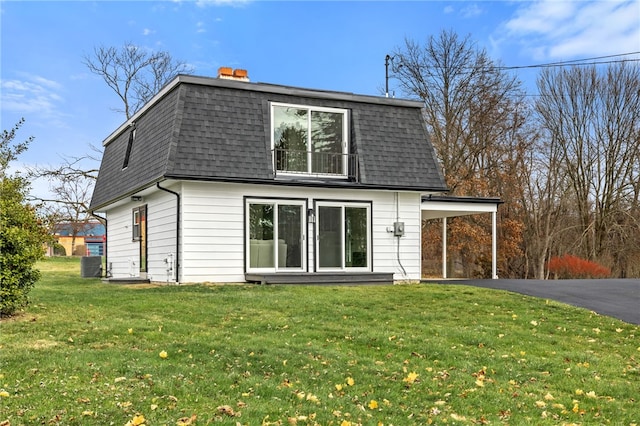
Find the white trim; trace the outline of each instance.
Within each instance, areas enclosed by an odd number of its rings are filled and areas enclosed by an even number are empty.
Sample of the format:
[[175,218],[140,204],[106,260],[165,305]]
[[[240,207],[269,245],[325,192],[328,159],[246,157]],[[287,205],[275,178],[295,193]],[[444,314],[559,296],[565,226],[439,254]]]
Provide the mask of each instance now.
[[458,198],[452,197],[445,200],[429,199],[423,199],[421,203],[421,212],[422,220],[439,219],[443,219],[442,271],[442,278],[447,280],[447,218],[486,213],[491,213],[492,217],[492,278],[497,280],[497,209],[502,200],[497,199],[473,199],[462,197]]
[[433,219],[447,217],[454,217],[477,214],[497,212],[498,202],[490,203],[459,202],[441,201],[427,201],[429,200],[421,202],[422,218],[425,219]]
[[497,232],[496,234],[497,226],[497,215],[495,211],[492,214],[492,279],[498,279],[497,270]]
[[[306,171],[294,172],[278,171],[276,165],[276,159],[274,155],[273,159],[274,175],[287,176],[298,176],[302,175],[309,176],[316,176],[340,178],[344,178],[348,176],[349,159],[349,110],[341,108],[322,107],[318,106],[275,102],[270,102],[270,128],[271,150],[273,156],[276,148],[275,133],[275,108],[280,107],[301,109],[307,111],[306,125],[307,132],[306,151],[307,157],[306,161],[307,167]],[[313,112],[327,112],[341,114],[343,118],[342,123],[342,173],[338,174],[313,172],[312,167],[312,156],[314,152],[312,144],[312,126],[311,117]]]
[[[245,202],[245,219],[244,223],[245,229],[245,265],[247,272],[254,273],[263,272],[302,272],[307,270],[307,213],[306,208],[308,201],[299,199],[287,199],[285,198],[271,199],[246,197]],[[251,246],[250,223],[250,205],[272,205],[274,208],[273,213],[274,217],[273,222],[273,260],[274,266],[265,268],[251,267]],[[279,241],[278,235],[278,207],[283,205],[292,206],[299,206],[301,214],[300,233],[301,237],[300,244],[301,267],[279,267],[279,252],[280,244],[275,244],[275,241]]]
[[[371,211],[372,207],[371,203],[365,202],[318,201],[315,201],[314,208],[316,217],[315,236],[314,235],[315,243],[315,269],[319,272],[341,272],[345,271],[356,272],[365,272],[372,271],[372,213]],[[367,267],[354,267],[346,266],[345,237],[346,207],[363,208],[366,210],[367,220],[366,230],[367,250]],[[341,221],[340,236],[340,267],[321,267],[320,264],[320,207],[336,207],[340,208]]]
[[446,216],[442,218],[443,222],[442,239],[443,243],[442,250],[442,271],[443,279],[447,279],[447,218]]

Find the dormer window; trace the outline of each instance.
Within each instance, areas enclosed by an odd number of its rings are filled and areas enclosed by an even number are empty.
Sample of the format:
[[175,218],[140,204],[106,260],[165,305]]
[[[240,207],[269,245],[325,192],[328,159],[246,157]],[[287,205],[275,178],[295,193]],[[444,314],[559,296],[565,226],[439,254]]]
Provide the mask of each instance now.
[[330,177],[347,177],[349,173],[348,111],[344,109],[316,107],[289,104],[271,103],[272,147],[274,154],[274,167],[277,174],[307,174]]
[[129,135],[126,152],[125,151],[125,156],[122,169],[124,170],[128,167],[132,148],[135,138],[136,133],[136,129],[137,128],[133,127],[130,132]]

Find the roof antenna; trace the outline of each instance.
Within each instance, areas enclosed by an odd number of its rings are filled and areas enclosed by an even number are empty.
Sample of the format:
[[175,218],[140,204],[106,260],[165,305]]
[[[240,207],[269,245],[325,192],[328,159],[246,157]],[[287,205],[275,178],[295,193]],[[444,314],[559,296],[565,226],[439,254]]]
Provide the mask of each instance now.
[[[396,55],[392,56],[388,54],[385,57],[385,95],[388,99],[389,95],[389,64],[391,64],[393,68],[393,70],[397,71],[398,69],[402,67],[402,63],[401,63],[397,65],[393,63],[395,56]],[[395,92],[394,90],[392,97],[396,98],[395,97]]]
[[389,77],[388,70],[390,61],[392,61],[394,57],[393,57],[388,54],[387,54],[385,58],[385,97],[389,98],[389,84],[388,86]]

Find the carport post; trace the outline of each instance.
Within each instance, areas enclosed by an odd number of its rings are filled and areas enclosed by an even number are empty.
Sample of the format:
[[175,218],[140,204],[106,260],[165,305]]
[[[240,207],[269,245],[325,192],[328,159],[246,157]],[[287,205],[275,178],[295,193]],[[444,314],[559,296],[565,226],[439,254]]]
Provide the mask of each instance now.
[[443,279],[447,279],[447,216],[443,217],[443,234],[442,238],[443,242],[442,253],[442,269]]
[[492,215],[492,279],[498,279],[497,272],[497,237],[496,233],[497,225],[497,212],[493,210]]

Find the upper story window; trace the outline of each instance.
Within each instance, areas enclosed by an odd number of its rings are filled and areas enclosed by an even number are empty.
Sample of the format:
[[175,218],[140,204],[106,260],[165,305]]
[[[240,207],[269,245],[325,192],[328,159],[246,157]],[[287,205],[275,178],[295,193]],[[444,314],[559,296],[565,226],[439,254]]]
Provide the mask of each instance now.
[[276,173],[308,174],[345,177],[349,174],[348,129],[347,109],[313,107],[298,105],[272,103],[271,107],[272,127],[272,147],[274,154],[274,165]]
[[130,131],[129,135],[126,152],[125,151],[125,156],[122,169],[124,170],[128,167],[132,148],[135,139],[136,133],[136,129],[135,127]]

